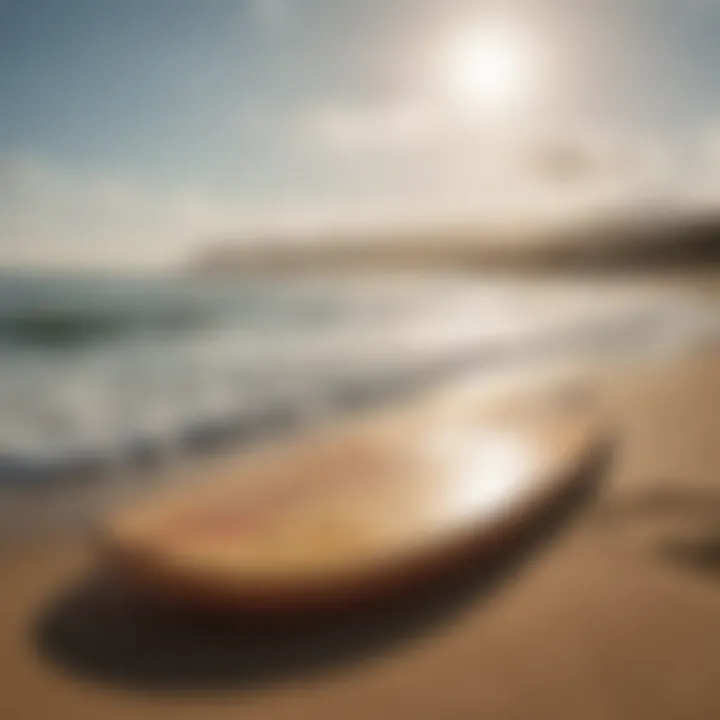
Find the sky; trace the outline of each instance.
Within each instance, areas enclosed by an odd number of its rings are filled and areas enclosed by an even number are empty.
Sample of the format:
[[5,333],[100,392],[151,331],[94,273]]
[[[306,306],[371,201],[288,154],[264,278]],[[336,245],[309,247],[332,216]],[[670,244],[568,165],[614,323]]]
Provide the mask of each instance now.
[[[277,235],[296,238],[357,229],[436,224],[537,224],[600,214],[715,205],[720,191],[720,0],[247,0],[0,0],[0,264],[155,266],[179,262],[218,236],[256,242]],[[465,38],[480,38],[487,27],[501,27],[523,60],[511,103],[507,78],[492,76],[489,90],[457,58]],[[573,172],[557,173],[557,164],[564,159]]]

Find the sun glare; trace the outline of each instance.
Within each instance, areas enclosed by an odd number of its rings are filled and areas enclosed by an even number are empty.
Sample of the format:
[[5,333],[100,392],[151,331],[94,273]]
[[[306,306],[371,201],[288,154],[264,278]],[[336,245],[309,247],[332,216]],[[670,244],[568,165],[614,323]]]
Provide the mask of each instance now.
[[452,43],[449,50],[448,67],[449,81],[452,91],[458,100],[470,106],[489,110],[500,111],[512,109],[530,97],[533,71],[530,47],[526,37],[519,29],[501,23],[489,23],[462,31]]

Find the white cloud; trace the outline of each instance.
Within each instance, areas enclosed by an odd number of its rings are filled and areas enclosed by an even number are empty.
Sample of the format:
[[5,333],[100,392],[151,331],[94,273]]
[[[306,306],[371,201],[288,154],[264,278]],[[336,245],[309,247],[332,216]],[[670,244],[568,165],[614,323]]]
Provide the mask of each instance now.
[[37,263],[47,265],[152,265],[177,261],[199,238],[241,225],[247,218],[230,204],[222,202],[199,191],[186,189],[168,190],[126,180],[70,172],[63,168],[29,158],[0,158],[0,263]]
[[396,103],[391,104],[355,105],[328,104],[312,112],[305,125],[311,139],[322,149],[333,151],[357,153],[372,152],[390,152],[416,150],[435,136],[442,121],[441,117],[428,108],[412,103]]
[[[307,114],[302,142],[310,142],[319,166],[313,171],[320,182],[313,190],[295,187],[260,204],[239,196],[222,196],[201,187],[164,187],[140,180],[82,172],[28,157],[0,157],[0,263],[31,263],[47,265],[158,265],[186,262],[205,242],[224,237],[251,240],[276,235],[299,238],[366,228],[434,223],[530,225],[637,210],[720,208],[720,151],[716,131],[696,139],[693,151],[658,139],[588,127],[552,134],[547,127],[487,129],[408,104],[345,108],[333,105]],[[567,175],[548,173],[539,157],[558,149],[578,158],[577,168]]]
[[0,156],[0,265],[85,266],[116,266],[135,267],[176,265],[188,262],[208,242],[227,237],[243,242],[261,241],[268,236],[277,235],[295,237],[325,233],[331,228],[353,226],[359,218],[384,218],[383,211],[350,197],[334,203],[323,197],[311,199],[299,195],[291,200],[280,197],[264,203],[250,203],[242,197],[222,197],[197,187],[162,187],[138,180],[80,172],[33,158]]
[[[482,117],[455,113],[432,104],[406,102],[393,104],[326,105],[309,114],[305,127],[311,146],[335,159],[340,169],[357,174],[366,169],[365,184],[376,184],[378,195],[395,195],[399,206],[415,207],[417,215],[429,214],[497,222],[529,222],[634,208],[647,209],[671,203],[688,178],[680,176],[671,146],[662,139],[578,123],[562,124],[535,115],[506,122],[484,121]],[[571,167],[564,172],[553,172],[546,158],[563,156]]]

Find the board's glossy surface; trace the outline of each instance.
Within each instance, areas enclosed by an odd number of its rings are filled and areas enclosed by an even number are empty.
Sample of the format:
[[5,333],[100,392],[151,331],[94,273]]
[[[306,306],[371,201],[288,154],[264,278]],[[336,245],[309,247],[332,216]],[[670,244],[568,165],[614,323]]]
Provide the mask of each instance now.
[[418,416],[407,414],[310,441],[245,464],[190,491],[175,492],[116,517],[107,529],[104,548],[127,583],[168,599],[227,608],[290,607],[369,594],[437,566],[470,549],[481,551],[530,520],[572,482],[578,467],[605,441],[596,417],[585,408],[557,406],[522,412],[522,407],[505,416],[484,417],[472,412],[471,403],[460,406],[426,406]]

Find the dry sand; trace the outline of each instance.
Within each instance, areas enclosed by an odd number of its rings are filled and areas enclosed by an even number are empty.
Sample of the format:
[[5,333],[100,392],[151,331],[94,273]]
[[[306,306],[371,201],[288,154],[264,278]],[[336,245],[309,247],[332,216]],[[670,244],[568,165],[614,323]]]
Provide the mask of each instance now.
[[720,718],[720,350],[707,350],[700,357],[617,372],[599,382],[601,399],[617,422],[621,446],[615,463],[593,497],[578,498],[497,568],[473,571],[386,608],[281,627],[178,622],[175,618],[137,615],[115,597],[82,585],[87,542],[69,541],[0,555],[0,716],[3,720],[147,718],[308,718],[334,720],[357,718],[482,718],[683,720]]

